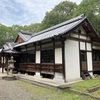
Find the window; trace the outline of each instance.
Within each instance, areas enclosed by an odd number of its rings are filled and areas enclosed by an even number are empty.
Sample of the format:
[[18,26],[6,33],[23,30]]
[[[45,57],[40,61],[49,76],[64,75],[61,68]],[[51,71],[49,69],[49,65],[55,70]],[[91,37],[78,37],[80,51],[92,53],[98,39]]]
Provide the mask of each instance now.
[[54,63],[54,50],[53,49],[51,50],[45,50],[41,51],[41,59],[42,63]]
[[81,61],[86,61],[87,57],[86,59],[87,55],[86,57],[86,51],[81,51]]
[[31,63],[35,63],[35,52],[33,51],[28,51],[28,61],[27,62]]
[[100,61],[100,50],[93,50],[93,61]]
[[27,55],[28,54],[25,53],[21,54],[21,63],[26,63]]
[[35,52],[33,51],[28,51],[26,54],[26,52],[22,54],[21,55],[21,63],[35,63]]

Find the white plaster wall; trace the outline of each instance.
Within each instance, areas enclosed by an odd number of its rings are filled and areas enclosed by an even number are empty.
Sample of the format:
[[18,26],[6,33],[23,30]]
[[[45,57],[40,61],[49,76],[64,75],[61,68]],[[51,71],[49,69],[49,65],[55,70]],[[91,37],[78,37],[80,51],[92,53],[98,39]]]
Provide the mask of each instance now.
[[[91,52],[87,52],[87,61],[88,71],[92,71],[93,70],[92,59],[92,53]],[[93,75],[92,72],[91,75]]]
[[73,34],[72,32],[71,36],[77,38],[78,38],[78,35],[77,34]]
[[80,30],[81,28],[81,34],[86,34],[86,32],[81,25]]
[[86,49],[91,51],[91,43],[86,43],[87,47],[88,48]]
[[85,50],[85,42],[80,42],[80,48],[81,50]]
[[40,51],[36,51],[36,63],[40,63]]
[[56,48],[55,51],[55,64],[62,64],[62,48]]
[[1,63],[3,63],[3,57],[1,57]]
[[89,37],[87,37],[87,40],[91,40],[91,38]]
[[68,40],[66,40],[65,43],[65,69],[66,81],[71,80],[80,79],[80,68],[79,53],[79,45],[78,41]]
[[81,39],[85,39],[86,41],[86,36],[80,36]]
[[1,63],[5,63],[6,62],[6,58],[4,56],[4,60],[3,62],[3,57],[1,57]]

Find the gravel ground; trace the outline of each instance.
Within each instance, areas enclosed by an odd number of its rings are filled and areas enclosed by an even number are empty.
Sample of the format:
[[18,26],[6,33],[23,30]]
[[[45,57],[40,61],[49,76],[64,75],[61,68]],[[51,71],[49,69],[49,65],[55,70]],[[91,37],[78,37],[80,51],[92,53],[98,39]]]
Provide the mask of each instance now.
[[31,96],[32,98],[31,94],[27,93],[22,87],[18,86],[17,82],[18,84],[18,80],[10,81],[0,79],[0,100],[31,100]]

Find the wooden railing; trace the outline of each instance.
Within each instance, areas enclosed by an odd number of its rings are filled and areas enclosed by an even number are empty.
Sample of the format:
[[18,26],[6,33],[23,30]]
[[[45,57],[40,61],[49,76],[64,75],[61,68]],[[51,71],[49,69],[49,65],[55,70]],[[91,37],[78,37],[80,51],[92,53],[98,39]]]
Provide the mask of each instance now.
[[7,68],[8,67],[8,63],[3,63],[5,64],[1,63],[0,64],[0,68],[5,67],[3,68]]
[[[55,65],[52,63],[44,63],[40,64],[30,63],[20,63],[18,68],[15,68],[19,71],[32,72],[38,72],[36,71],[43,73],[52,73],[57,72],[62,73],[63,71],[63,70],[62,66],[63,68],[62,64],[55,64]],[[55,66],[55,67],[54,68],[54,66]]]

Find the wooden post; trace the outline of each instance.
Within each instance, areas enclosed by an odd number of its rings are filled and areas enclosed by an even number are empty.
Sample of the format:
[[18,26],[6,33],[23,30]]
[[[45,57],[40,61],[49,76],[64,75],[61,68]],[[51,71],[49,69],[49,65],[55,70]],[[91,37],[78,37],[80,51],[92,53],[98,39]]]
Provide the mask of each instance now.
[[35,56],[35,60],[34,64],[35,70],[36,72],[36,44],[37,43],[33,44],[33,48],[35,46],[34,52]]
[[54,76],[55,74],[55,41],[53,39],[53,45],[54,57],[54,62],[53,60],[54,66]]
[[41,74],[42,66],[41,63],[42,65],[41,53],[42,48],[41,47],[41,43],[39,43],[40,45],[40,76]]
[[25,72],[27,69],[27,62],[28,56],[27,49],[27,45],[25,46],[26,50],[26,65],[25,68],[26,66]]
[[4,52],[3,55],[3,62],[2,73],[4,73]]
[[63,39],[62,44],[62,59],[63,71],[63,77],[66,83],[66,79],[65,70],[65,43]]
[[8,62],[8,54],[7,56],[7,76],[9,73],[8,65],[9,67]]

